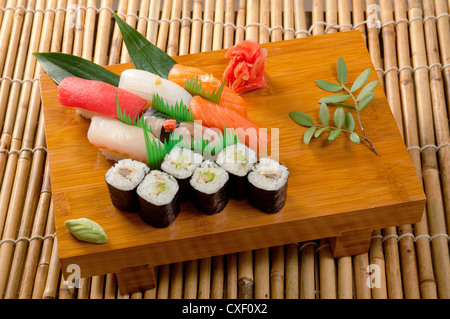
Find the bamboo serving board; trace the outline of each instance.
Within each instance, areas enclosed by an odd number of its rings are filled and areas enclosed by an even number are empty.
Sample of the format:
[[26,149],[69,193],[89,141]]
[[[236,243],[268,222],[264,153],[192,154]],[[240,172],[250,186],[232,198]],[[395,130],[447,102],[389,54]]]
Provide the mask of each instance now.
[[[425,204],[425,196],[381,86],[377,85],[375,99],[360,115],[366,131],[381,155],[375,155],[364,142],[359,145],[351,143],[344,133],[329,144],[326,133],[306,146],[302,141],[305,128],[299,126],[290,119],[289,111],[304,111],[318,121],[319,99],[329,94],[316,87],[315,80],[320,79],[337,82],[336,63],[338,56],[344,57],[348,68],[348,82],[352,83],[364,69],[371,67],[372,71],[367,83],[378,79],[369,55],[359,31],[354,31],[264,44],[268,51],[266,70],[270,88],[243,94],[248,104],[248,117],[262,127],[267,128],[274,138],[279,140],[279,159],[290,171],[287,202],[283,210],[273,215],[267,215],[249,205],[246,201],[230,200],[224,211],[215,215],[206,215],[197,210],[189,203],[182,203],[180,215],[168,228],[158,229],[145,224],[137,215],[118,210],[111,203],[103,176],[114,162],[106,160],[100,152],[87,141],[87,133],[90,121],[78,115],[74,109],[60,106],[56,97],[56,85],[47,75],[41,76],[41,91],[43,103],[59,257],[63,274],[68,276],[67,265],[79,264],[82,277],[111,273],[123,274],[118,281],[128,291],[146,286],[139,278],[153,280],[145,274],[153,266],[322,238],[332,238],[331,245],[335,257],[365,252],[369,247],[371,230],[418,222],[422,216]],[[64,223],[67,219],[86,217],[102,225],[109,238],[106,244],[98,245],[78,241],[67,230]],[[220,78],[228,62],[224,57],[225,50],[174,57],[179,63],[198,67]],[[107,67],[117,74],[133,66],[129,63]]]

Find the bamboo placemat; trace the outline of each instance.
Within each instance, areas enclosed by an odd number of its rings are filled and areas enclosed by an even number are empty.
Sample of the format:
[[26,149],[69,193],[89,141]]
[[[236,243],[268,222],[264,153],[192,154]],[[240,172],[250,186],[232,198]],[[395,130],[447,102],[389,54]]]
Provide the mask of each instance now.
[[[202,1],[180,0],[114,1],[110,0],[50,1],[0,0],[0,116],[1,130],[0,163],[0,298],[118,299],[129,298],[187,298],[210,299],[222,298],[331,299],[383,299],[387,298],[450,299],[450,269],[449,246],[450,214],[450,139],[448,114],[450,110],[450,1],[446,0],[311,0],[206,0]],[[427,196],[427,204],[421,222],[413,225],[402,225],[374,231],[369,253],[334,259],[331,255],[327,239],[293,244],[157,267],[157,288],[123,296],[118,292],[115,274],[82,279],[78,288],[69,288],[62,278],[58,261],[44,129],[38,77],[43,72],[31,53],[38,51],[57,51],[74,54],[102,65],[129,62],[129,58],[112,15],[113,10],[152,42],[172,56],[226,48],[244,39],[251,39],[261,43],[359,29],[365,40],[394,115]]]

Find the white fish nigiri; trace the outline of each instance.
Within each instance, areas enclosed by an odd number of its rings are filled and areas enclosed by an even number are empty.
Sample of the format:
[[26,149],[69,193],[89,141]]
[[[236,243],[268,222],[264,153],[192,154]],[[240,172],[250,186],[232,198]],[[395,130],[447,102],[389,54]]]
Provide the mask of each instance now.
[[[147,164],[147,155],[143,129],[134,126],[128,125],[118,120],[103,116],[95,116],[92,117],[87,136],[90,143],[101,150],[104,156],[108,159],[116,161],[126,158],[131,158]],[[161,143],[159,140],[149,133],[150,141]]]
[[120,77],[119,88],[121,88],[131,92],[145,99],[151,103],[154,95],[156,92],[168,105],[173,105],[181,100],[186,105],[188,105],[193,97],[189,92],[177,84],[147,71],[134,69],[128,69],[123,71]]

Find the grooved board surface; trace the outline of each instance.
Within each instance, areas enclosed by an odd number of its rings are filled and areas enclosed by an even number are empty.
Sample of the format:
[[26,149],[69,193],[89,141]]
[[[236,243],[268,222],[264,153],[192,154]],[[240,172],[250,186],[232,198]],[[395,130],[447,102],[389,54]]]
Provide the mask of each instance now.
[[[262,127],[268,128],[273,138],[279,138],[279,160],[290,169],[288,196],[285,208],[277,214],[267,215],[252,207],[245,201],[230,200],[224,211],[216,215],[208,216],[193,208],[190,203],[183,203],[178,217],[172,225],[164,229],[156,229],[142,222],[137,214],[129,214],[116,209],[110,201],[104,175],[112,163],[87,141],[88,120],[78,115],[74,109],[60,106],[56,98],[56,84],[47,76],[41,76],[41,90],[44,112],[59,255],[63,272],[70,263],[80,264],[82,277],[115,272],[127,267],[147,264],[152,266],[308,240],[337,236],[344,232],[361,229],[376,229],[420,221],[426,198],[392,114],[381,86],[377,85],[375,100],[360,114],[367,133],[380,153],[377,157],[365,144],[355,145],[343,134],[329,144],[326,133],[306,146],[302,141],[305,128],[299,126],[289,118],[289,112],[295,110],[307,112],[318,122],[319,99],[329,94],[316,86],[315,79],[337,82],[336,63],[338,56],[344,57],[348,68],[348,82],[352,83],[365,68],[373,68],[367,83],[378,78],[359,31],[263,44],[268,50],[266,69],[270,88],[242,95],[248,103],[248,117]],[[77,241],[63,225],[66,219],[86,217],[102,224],[110,240],[101,246]],[[220,78],[228,62],[224,57],[225,50],[174,57],[180,63],[198,67]],[[124,64],[107,67],[118,74],[133,65]]]

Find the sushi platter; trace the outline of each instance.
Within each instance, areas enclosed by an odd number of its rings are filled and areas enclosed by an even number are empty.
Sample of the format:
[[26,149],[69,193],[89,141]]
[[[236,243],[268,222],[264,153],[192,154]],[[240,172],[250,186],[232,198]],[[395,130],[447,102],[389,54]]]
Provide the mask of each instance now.
[[[265,196],[253,199],[253,205],[246,199],[239,200],[231,198],[218,214],[206,214],[190,201],[181,202],[177,216],[168,227],[152,227],[141,219],[139,215],[119,209],[112,204],[104,174],[115,164],[89,143],[87,136],[90,120],[81,116],[74,108],[61,107],[56,96],[57,85],[47,74],[40,77],[43,104],[58,250],[62,273],[69,276],[68,265],[75,264],[80,267],[82,277],[113,273],[117,274],[119,288],[123,293],[150,288],[154,283],[153,267],[178,262],[329,237],[334,257],[354,255],[368,251],[372,230],[418,222],[422,216],[425,205],[425,196],[381,86],[374,88],[375,97],[371,104],[361,115],[366,131],[377,148],[379,155],[374,154],[366,144],[357,145],[344,138],[329,142],[326,137],[314,139],[308,146],[302,142],[304,130],[289,118],[290,111],[301,111],[318,116],[319,100],[324,94],[315,83],[318,78],[334,82],[337,56],[343,57],[348,64],[348,78],[355,79],[362,69],[374,68],[359,30],[329,35],[262,44],[268,51],[265,70],[269,87],[241,94],[248,106],[248,118],[267,130],[273,138],[267,154],[289,169],[286,201],[281,210],[271,214],[262,212],[267,201]],[[198,67],[220,78],[228,64],[223,50],[173,57],[178,63]],[[88,217],[102,226],[109,240],[102,244],[87,243],[76,239],[65,226],[65,220]],[[118,75],[134,66],[129,63],[105,67]],[[376,72],[370,72],[369,81],[378,80]]]

